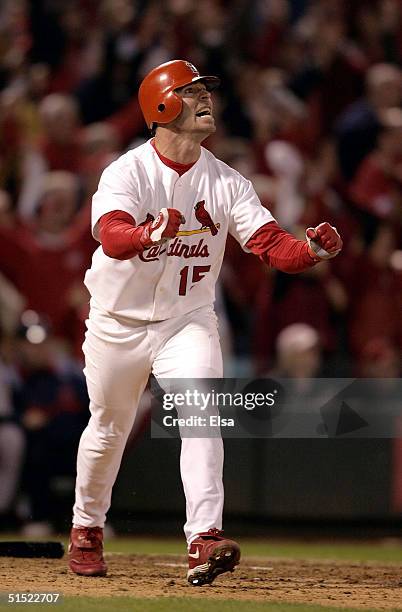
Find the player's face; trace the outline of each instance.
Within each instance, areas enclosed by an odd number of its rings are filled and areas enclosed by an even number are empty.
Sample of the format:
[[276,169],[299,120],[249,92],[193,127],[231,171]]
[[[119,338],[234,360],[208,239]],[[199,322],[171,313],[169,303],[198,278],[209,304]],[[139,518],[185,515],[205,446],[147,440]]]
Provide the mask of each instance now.
[[215,121],[213,115],[213,105],[211,95],[207,90],[205,84],[198,82],[179,88],[175,93],[182,98],[183,104],[183,108],[181,113],[175,121],[175,127],[179,132],[192,133],[204,138],[215,131]]

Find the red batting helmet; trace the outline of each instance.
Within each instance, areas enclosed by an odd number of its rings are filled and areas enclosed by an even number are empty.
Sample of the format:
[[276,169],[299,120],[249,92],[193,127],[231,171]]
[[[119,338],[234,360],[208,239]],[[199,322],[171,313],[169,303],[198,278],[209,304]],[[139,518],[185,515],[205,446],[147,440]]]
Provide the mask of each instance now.
[[153,123],[164,124],[171,122],[181,113],[182,107],[182,100],[175,92],[175,90],[191,83],[202,81],[209,92],[219,86],[220,82],[219,78],[215,76],[201,76],[196,68],[189,62],[182,60],[173,60],[160,65],[147,74],[140,85],[139,92],[139,103],[146,123],[149,129],[152,129]]

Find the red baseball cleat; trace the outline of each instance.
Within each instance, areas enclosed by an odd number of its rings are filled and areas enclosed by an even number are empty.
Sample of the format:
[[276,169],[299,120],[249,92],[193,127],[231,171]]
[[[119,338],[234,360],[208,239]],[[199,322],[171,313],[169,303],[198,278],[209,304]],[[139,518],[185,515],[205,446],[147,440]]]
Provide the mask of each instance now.
[[204,533],[200,533],[195,540],[191,543],[188,555],[189,569],[187,575],[188,581],[195,586],[201,586],[205,584],[211,584],[218,575],[228,571],[233,572],[240,559],[240,550],[239,546],[235,541],[223,538],[223,531],[213,528]]
[[70,541],[68,551],[70,569],[77,574],[85,576],[105,576],[107,572],[107,566],[103,557],[103,529],[99,527],[82,527],[71,528]]

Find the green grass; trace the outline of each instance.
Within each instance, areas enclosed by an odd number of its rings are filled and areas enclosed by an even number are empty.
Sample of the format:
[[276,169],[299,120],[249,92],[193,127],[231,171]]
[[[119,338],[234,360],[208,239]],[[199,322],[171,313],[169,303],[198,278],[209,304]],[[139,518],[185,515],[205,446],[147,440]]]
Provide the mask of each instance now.
[[[206,612],[215,608],[222,612],[261,612],[265,610],[273,612],[357,612],[356,608],[349,608],[327,607],[315,605],[293,604],[285,603],[218,600],[208,600],[208,598],[173,598],[169,597],[155,599],[120,597],[115,597],[107,599],[80,597],[65,597],[62,602],[57,604],[54,608],[49,604],[12,605],[0,604],[0,610],[19,611],[30,609],[37,610],[54,610],[54,612]],[[374,609],[365,609],[364,612],[378,612]]]

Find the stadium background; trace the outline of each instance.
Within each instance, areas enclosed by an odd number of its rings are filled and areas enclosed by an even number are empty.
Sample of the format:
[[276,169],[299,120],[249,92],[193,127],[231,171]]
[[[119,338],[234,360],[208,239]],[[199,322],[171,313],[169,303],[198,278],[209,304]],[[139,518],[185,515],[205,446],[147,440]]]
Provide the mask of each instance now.
[[[88,417],[81,348],[89,298],[81,281],[96,245],[90,234],[90,201],[103,168],[122,152],[148,138],[135,95],[141,79],[151,67],[173,58],[188,58],[204,73],[221,75],[223,87],[214,95],[218,130],[205,144],[218,156],[252,180],[261,199],[283,227],[302,238],[305,227],[327,220],[338,227],[345,244],[340,257],[295,277],[269,270],[229,239],[219,288],[218,307],[227,376],[272,375],[291,377],[401,377],[402,313],[402,3],[398,0],[366,1],[318,0],[236,0],[96,1],[4,0],[0,10],[0,508],[2,530],[18,528],[27,536],[69,529],[76,445]],[[226,517],[237,533],[258,531],[327,528],[340,525],[355,534],[398,529],[402,510],[402,450],[397,438],[384,440],[234,440],[226,442]],[[150,440],[146,421],[137,423],[116,488],[110,521],[118,532],[149,530],[178,533],[185,510],[178,470],[178,441]]]

